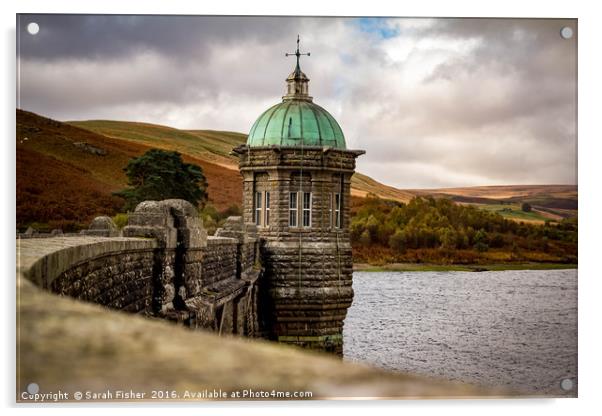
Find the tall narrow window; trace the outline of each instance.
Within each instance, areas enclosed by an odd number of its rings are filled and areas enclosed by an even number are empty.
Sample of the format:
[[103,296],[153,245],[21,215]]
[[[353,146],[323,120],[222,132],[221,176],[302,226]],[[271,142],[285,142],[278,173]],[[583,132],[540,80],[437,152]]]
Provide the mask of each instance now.
[[339,193],[335,194],[335,227],[337,228],[341,228],[341,197]]
[[334,194],[330,193],[328,199],[328,227],[331,228],[332,228],[333,224],[333,195]]
[[302,222],[303,227],[311,227],[311,212],[312,194],[309,192],[304,192],[303,195],[303,224]]
[[265,213],[264,224],[265,226],[269,226],[270,220],[270,192],[265,191]]
[[260,192],[255,192],[255,222],[257,226],[261,225],[261,221],[262,201],[262,193]]
[[290,192],[289,197],[289,226],[292,227],[296,227],[297,225],[297,192]]

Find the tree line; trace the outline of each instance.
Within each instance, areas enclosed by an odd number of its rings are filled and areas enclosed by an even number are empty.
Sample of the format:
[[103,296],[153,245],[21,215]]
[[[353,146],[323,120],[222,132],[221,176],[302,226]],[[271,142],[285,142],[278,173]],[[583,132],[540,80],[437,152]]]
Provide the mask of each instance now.
[[563,250],[576,248],[577,238],[577,219],[565,219],[556,224],[548,222],[544,225],[521,223],[506,219],[497,213],[483,210],[470,206],[457,204],[447,198],[415,197],[406,204],[394,201],[380,199],[374,195],[368,195],[364,202],[355,210],[350,226],[352,243],[356,246],[381,245],[401,254],[409,249],[432,249],[455,250],[468,249],[483,252],[490,249],[525,250],[549,250],[552,246]]

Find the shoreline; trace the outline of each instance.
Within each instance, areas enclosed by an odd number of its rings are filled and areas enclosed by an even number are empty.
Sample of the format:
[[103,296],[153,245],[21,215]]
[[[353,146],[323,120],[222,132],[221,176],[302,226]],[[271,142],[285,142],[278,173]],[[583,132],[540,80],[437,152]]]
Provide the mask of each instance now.
[[471,271],[475,272],[488,271],[521,270],[546,270],[569,269],[577,269],[579,264],[573,263],[546,263],[524,262],[518,263],[501,263],[479,264],[469,264],[465,265],[457,264],[441,264],[419,263],[393,263],[382,265],[373,265],[365,263],[353,263],[353,272],[386,272],[390,271],[397,272],[445,271]]

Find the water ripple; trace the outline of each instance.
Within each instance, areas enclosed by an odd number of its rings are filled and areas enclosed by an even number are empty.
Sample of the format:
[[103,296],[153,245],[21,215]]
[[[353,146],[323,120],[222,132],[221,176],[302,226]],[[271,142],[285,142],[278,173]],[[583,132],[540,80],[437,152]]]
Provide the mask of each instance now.
[[577,270],[553,270],[548,271],[446,272],[355,272],[353,284],[355,298],[345,321],[344,334],[344,354],[346,359],[371,363],[384,368],[480,384],[505,387],[526,393],[549,394],[559,396],[568,394],[560,388],[560,380],[570,377],[576,385],[577,375]]

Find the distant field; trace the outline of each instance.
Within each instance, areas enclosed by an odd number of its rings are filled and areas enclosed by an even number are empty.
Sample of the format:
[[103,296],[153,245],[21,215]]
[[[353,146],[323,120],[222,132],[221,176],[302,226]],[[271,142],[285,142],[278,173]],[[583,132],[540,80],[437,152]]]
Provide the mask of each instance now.
[[500,200],[513,199],[530,199],[539,198],[540,202],[544,202],[550,198],[570,200],[577,200],[577,185],[502,185],[500,186],[483,186],[465,187],[434,189],[417,189],[412,191],[417,193],[454,195],[459,197],[476,198],[483,198]]
[[352,196],[364,197],[369,193],[375,194],[384,199],[390,199],[402,202],[408,202],[416,195],[408,191],[402,190],[380,183],[366,175],[356,172],[352,178]]
[[525,212],[521,210],[521,204],[468,204],[484,210],[495,212],[508,219],[528,222],[543,223],[547,220],[554,220],[549,216],[545,216],[545,213],[537,211]]
[[[578,189],[576,185],[507,185],[503,186],[484,186],[457,188],[410,190],[418,195],[450,198],[460,204],[472,205],[480,209],[496,212],[510,220],[537,223],[543,223],[547,220],[555,221],[577,216],[578,202]],[[532,212],[526,213],[521,210],[522,203],[529,203],[532,207]]]

